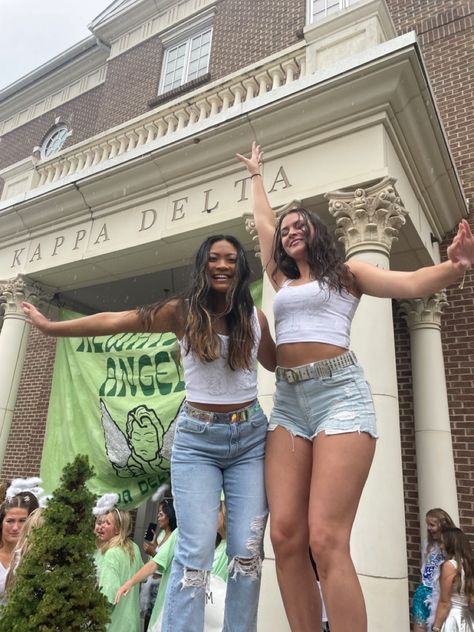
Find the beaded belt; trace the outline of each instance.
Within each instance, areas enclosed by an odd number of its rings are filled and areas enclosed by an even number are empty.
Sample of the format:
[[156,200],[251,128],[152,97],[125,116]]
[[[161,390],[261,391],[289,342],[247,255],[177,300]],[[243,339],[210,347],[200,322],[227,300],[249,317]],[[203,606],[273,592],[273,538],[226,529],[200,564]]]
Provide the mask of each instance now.
[[190,406],[187,402],[183,407],[183,412],[187,415],[204,422],[211,423],[223,423],[230,424],[248,421],[249,417],[260,409],[259,403],[257,401],[246,408],[228,412],[219,412],[207,411]]
[[289,368],[277,367],[275,372],[277,377],[286,381],[291,384],[314,378],[323,377],[331,377],[334,371],[353,365],[357,364],[357,360],[355,355],[351,350],[336,357],[311,363],[305,365]]

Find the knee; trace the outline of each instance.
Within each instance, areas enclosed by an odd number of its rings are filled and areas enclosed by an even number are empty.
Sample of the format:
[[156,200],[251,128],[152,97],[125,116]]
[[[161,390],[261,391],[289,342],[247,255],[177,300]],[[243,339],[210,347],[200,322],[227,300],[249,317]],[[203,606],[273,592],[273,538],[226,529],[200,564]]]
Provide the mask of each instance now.
[[324,577],[333,560],[339,559],[341,555],[349,555],[350,551],[349,544],[349,534],[333,525],[317,524],[310,527],[310,546],[313,557],[316,563],[319,575]]
[[181,583],[182,588],[204,588],[207,584],[209,575],[209,571],[201,569],[196,569],[185,567],[183,570],[183,575]]
[[230,579],[236,579],[240,576],[244,577],[248,577],[252,579],[257,579],[261,576],[262,562],[262,558],[259,553],[250,557],[238,556],[233,557],[229,564],[228,571],[228,575]]
[[293,522],[289,522],[275,520],[271,522],[270,533],[270,537],[275,554],[280,557],[285,556],[294,556],[302,552],[307,555],[308,551],[308,540],[295,526]]

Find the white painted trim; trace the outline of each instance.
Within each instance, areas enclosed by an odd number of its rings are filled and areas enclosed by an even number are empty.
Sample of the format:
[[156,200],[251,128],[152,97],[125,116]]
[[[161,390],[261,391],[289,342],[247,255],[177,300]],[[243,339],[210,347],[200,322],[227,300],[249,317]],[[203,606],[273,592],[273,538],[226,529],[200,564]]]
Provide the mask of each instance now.
[[0,121],[0,135],[4,135],[36,118],[81,95],[100,85],[105,82],[108,65],[104,64],[94,70],[80,77],[69,83],[57,91],[33,103],[27,107],[8,118]]
[[[129,29],[111,42],[111,48],[110,59],[114,58],[135,46],[160,33],[166,32],[184,22],[187,25],[194,16],[199,21],[199,15],[203,10],[216,4],[217,0],[184,0],[183,2],[175,3],[148,20],[131,29]],[[207,17],[207,10],[204,15]]]

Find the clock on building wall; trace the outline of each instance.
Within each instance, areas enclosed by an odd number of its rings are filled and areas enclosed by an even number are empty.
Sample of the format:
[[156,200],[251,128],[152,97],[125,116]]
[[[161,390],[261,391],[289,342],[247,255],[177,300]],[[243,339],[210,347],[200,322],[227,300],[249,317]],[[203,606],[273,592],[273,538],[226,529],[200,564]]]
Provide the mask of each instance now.
[[60,151],[70,133],[68,128],[64,123],[53,127],[46,135],[41,145],[41,158],[47,158]]

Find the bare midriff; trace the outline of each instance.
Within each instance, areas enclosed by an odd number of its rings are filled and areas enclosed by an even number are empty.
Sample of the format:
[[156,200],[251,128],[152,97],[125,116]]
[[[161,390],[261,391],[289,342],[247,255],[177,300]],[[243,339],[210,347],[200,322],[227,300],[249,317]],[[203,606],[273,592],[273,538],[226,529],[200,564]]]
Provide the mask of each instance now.
[[300,342],[296,343],[285,343],[278,346],[276,352],[278,366],[286,368],[290,368],[312,363],[322,360],[333,358],[346,352],[347,349],[334,345],[316,342]]
[[249,406],[255,402],[255,400],[251,400],[243,403],[233,404],[215,404],[199,403],[188,401],[188,404],[193,407],[202,410],[214,412],[224,412],[222,413],[230,412],[238,410],[245,408]]

